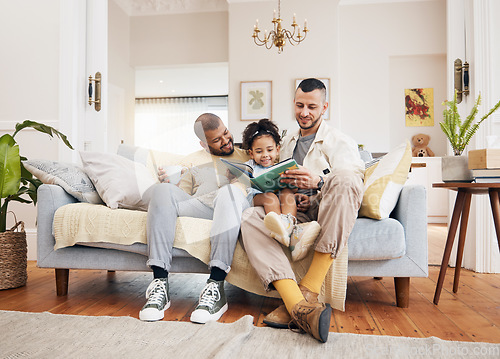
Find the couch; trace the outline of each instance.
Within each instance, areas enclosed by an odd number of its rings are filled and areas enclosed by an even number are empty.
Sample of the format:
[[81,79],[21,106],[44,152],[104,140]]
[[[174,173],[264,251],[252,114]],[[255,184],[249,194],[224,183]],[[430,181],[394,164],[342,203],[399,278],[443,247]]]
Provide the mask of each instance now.
[[[368,218],[358,218],[348,241],[348,276],[394,277],[397,307],[407,307],[409,303],[409,285],[411,277],[424,277],[428,276],[426,195],[424,186],[403,186],[396,204],[389,218],[379,220]],[[40,268],[55,268],[57,296],[63,296],[68,293],[69,273],[70,269],[92,269],[114,271],[151,271],[146,265],[147,244],[137,243],[127,245],[107,243],[101,232],[98,242],[88,243],[78,243],[55,250],[56,243],[54,229],[56,212],[71,209],[74,216],[71,220],[70,231],[79,224],[78,214],[84,208],[108,210],[110,219],[121,214],[131,214],[136,211],[129,209],[112,210],[102,205],[82,203],[59,185],[55,184],[43,184],[38,188],[37,221],[37,263]],[[209,273],[207,266],[203,261],[189,254],[186,250],[174,247],[172,273]],[[178,223],[177,234],[187,235],[196,230],[198,221],[211,222],[206,220],[186,219],[195,221],[183,225]]]

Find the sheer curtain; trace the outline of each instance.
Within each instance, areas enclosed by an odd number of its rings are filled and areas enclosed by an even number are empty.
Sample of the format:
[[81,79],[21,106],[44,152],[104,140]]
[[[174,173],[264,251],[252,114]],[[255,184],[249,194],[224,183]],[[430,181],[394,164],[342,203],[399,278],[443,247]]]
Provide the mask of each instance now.
[[206,112],[210,112],[218,115],[227,127],[227,96],[220,97],[189,97],[167,98],[136,99],[135,110],[135,142],[136,146],[144,147],[156,150],[180,154],[187,154],[200,149],[199,139],[195,135],[193,129],[194,122],[199,115]]

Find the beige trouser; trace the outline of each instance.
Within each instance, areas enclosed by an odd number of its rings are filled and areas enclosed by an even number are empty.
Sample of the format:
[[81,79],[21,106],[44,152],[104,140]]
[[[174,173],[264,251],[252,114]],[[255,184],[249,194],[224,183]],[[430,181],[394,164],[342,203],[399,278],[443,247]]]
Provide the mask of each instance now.
[[[363,183],[362,176],[354,174],[350,171],[335,171],[326,178],[321,192],[311,198],[311,207],[306,213],[298,212],[297,217],[298,222],[302,223],[317,220],[322,229],[315,243],[315,251],[326,253],[331,253],[334,259],[341,251],[345,245],[354,225],[363,196]],[[251,207],[243,212],[241,228],[242,240],[250,262],[256,271],[265,288],[269,290],[270,283],[282,279],[295,279],[295,275],[281,244],[269,236],[269,231],[265,226],[263,221],[265,214],[263,207]]]

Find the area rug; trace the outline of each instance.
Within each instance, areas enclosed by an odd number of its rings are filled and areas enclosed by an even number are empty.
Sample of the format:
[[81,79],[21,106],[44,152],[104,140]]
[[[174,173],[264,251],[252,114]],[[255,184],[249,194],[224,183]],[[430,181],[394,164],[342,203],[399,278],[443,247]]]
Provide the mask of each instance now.
[[203,325],[186,322],[172,322],[164,321],[148,323],[129,317],[97,317],[4,311],[0,311],[0,358],[169,358],[334,358],[498,358],[500,354],[500,344],[443,341],[437,338],[416,338],[330,333],[328,343],[322,344],[306,334],[300,334],[287,330],[253,326],[253,317],[245,316],[236,322],[229,324],[213,322]]

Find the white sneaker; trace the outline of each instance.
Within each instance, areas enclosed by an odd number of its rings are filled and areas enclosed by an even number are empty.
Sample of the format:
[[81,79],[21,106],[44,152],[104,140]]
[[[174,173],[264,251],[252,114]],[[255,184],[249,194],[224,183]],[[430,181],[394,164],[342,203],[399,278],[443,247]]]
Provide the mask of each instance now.
[[147,301],[141,310],[139,314],[140,320],[145,321],[156,321],[164,319],[164,311],[170,307],[170,300],[168,290],[168,282],[167,278],[157,278],[152,281],[148,287],[146,291],[146,295]]
[[206,285],[202,291],[199,298],[199,304],[192,313],[190,318],[191,322],[203,324],[209,321],[216,321],[227,311],[228,307],[227,301],[224,290],[224,281],[216,281],[209,278]]
[[280,243],[285,246],[289,246],[290,242],[290,237],[294,228],[296,222],[296,218],[290,214],[278,214],[274,212],[269,212],[264,219],[264,223],[267,228],[270,232],[271,237],[275,239]]
[[321,230],[321,227],[317,221],[313,221],[306,223],[300,224],[295,226],[293,232],[291,236],[289,249],[291,250],[292,260],[297,261],[303,259],[307,254],[310,249],[314,244],[315,241]]

